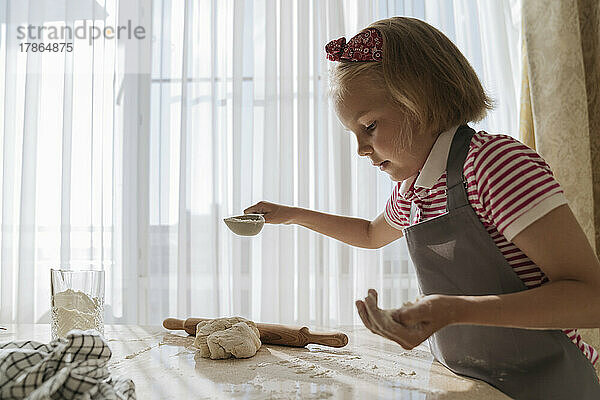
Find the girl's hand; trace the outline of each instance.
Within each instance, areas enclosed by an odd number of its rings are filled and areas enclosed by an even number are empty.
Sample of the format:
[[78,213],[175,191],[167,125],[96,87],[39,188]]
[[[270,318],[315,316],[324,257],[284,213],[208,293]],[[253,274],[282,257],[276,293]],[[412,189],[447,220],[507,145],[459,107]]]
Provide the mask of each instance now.
[[292,224],[296,208],[262,201],[244,210],[244,214],[263,214],[266,223],[277,224]]
[[374,289],[370,289],[369,294],[364,301],[356,301],[358,312],[365,326],[374,333],[394,341],[399,344],[405,349],[410,350],[419,345],[437,331],[454,322],[455,313],[451,304],[451,296],[432,295],[426,296],[415,303],[395,310],[388,310],[380,309],[377,305],[377,293]]

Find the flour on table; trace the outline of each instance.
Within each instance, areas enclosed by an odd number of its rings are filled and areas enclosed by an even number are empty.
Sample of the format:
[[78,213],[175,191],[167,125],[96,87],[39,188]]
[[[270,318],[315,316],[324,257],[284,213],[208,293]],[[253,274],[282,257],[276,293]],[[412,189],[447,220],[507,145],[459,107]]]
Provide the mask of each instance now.
[[194,342],[194,346],[199,349],[201,357],[214,359],[237,358],[248,358],[254,356],[261,346],[260,335],[255,323],[241,317],[231,317],[229,318],[220,318],[208,321],[203,321],[198,324],[196,328],[196,338]]

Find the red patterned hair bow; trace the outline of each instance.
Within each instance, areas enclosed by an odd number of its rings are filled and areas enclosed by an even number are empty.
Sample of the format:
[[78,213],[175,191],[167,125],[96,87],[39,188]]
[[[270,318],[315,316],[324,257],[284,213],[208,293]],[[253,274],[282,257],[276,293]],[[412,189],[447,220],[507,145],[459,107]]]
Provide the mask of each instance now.
[[343,60],[352,61],[381,61],[382,57],[382,44],[383,42],[381,34],[376,28],[367,28],[353,37],[346,43],[345,37],[330,41],[325,48],[327,54],[327,58],[332,61],[339,61]]

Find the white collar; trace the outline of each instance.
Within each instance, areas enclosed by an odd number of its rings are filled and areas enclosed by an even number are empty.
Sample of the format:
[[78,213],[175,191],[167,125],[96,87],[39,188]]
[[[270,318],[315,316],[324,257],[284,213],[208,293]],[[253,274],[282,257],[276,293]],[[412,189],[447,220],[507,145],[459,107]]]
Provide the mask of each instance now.
[[401,184],[400,193],[405,194],[410,188],[413,182],[415,187],[421,187],[431,189],[445,171],[449,152],[454,135],[459,127],[455,126],[438,135],[438,136],[422,168],[418,174],[404,180]]

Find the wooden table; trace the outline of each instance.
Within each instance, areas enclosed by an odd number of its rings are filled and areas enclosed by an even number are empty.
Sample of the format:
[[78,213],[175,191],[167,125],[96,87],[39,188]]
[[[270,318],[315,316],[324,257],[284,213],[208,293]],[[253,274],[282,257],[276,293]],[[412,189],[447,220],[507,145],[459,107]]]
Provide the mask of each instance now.
[[[106,325],[105,338],[114,353],[109,364],[112,373],[134,379],[138,399],[227,399],[232,398],[255,399],[375,399],[509,399],[505,395],[483,382],[456,376],[434,360],[425,345],[407,352],[396,344],[373,334],[362,327],[335,327],[349,336],[349,345],[340,349],[316,345],[299,348],[265,345],[250,359],[211,360],[198,357],[191,347],[194,339],[181,332],[168,332],[164,328],[121,325]],[[47,343],[50,339],[50,327],[46,324],[1,325],[8,329],[0,331],[0,342],[16,340],[34,340]]]

